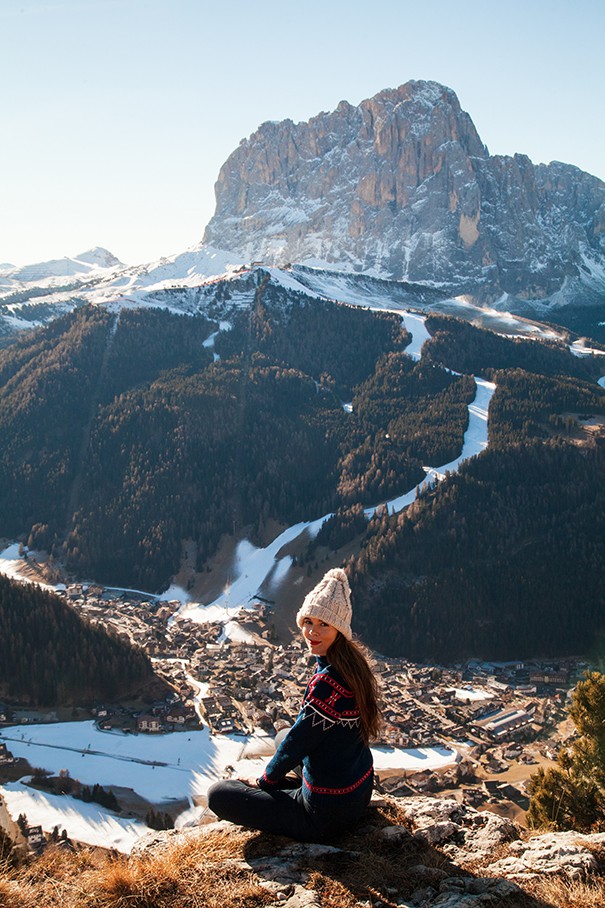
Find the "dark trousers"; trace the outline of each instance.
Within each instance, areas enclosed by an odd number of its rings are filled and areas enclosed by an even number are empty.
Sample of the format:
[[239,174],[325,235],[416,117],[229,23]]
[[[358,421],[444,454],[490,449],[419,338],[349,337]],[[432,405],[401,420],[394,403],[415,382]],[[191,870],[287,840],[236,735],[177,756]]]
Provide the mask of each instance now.
[[208,807],[221,819],[276,835],[283,835],[304,842],[321,842],[346,832],[359,820],[371,798],[371,786],[361,799],[352,802],[330,804],[326,806],[311,805],[304,799],[301,788],[268,792],[237,780],[215,782],[208,791]]

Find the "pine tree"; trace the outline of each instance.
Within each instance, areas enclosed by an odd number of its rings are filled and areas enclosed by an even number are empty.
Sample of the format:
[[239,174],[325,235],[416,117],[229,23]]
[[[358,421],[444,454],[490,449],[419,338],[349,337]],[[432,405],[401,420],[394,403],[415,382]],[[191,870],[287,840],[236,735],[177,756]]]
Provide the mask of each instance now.
[[531,798],[528,819],[532,826],[559,830],[572,829],[580,831],[605,831],[605,675],[598,672],[588,673],[583,681],[579,682],[573,694],[570,715],[576,726],[578,736],[569,747],[561,751],[556,768],[541,768],[532,777],[530,785]]

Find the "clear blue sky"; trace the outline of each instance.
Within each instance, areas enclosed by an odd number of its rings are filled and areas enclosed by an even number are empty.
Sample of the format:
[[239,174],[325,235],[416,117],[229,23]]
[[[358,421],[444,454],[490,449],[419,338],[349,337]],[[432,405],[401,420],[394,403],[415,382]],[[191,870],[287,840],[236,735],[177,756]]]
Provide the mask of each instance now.
[[492,154],[527,153],[534,162],[566,161],[605,179],[605,2],[601,0],[510,0],[497,4],[481,0],[307,0],[297,3],[269,0],[0,0],[0,109],[3,117],[0,150],[0,262],[24,263],[75,254],[95,245],[105,246],[125,262],[135,264],[178,252],[199,241],[214,208],[213,186],[221,164],[240,141],[265,120],[305,120],[345,99],[355,104],[381,90],[414,79],[433,79],[454,88]]

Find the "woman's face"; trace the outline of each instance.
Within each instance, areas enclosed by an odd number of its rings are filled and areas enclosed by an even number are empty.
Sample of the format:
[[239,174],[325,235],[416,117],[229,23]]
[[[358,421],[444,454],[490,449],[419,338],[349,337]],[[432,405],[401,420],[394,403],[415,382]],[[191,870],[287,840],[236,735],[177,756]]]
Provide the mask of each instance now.
[[339,633],[337,629],[323,621],[313,617],[304,617],[302,623],[301,630],[306,643],[311,653],[317,656],[325,656],[329,648],[335,641]]

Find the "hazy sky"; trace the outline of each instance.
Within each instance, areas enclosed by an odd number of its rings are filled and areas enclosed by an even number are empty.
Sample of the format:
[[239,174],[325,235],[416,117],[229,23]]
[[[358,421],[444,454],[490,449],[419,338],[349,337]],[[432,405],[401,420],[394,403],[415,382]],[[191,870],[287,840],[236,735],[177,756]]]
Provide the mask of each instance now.
[[345,99],[355,104],[381,90],[414,79],[433,79],[454,88],[492,154],[527,153],[534,162],[565,161],[605,179],[605,0],[509,0],[498,4],[480,0],[306,0],[298,3],[269,0],[0,0],[0,106],[3,132],[0,148],[0,262],[25,263],[76,254],[96,245],[105,246],[126,263],[135,264],[178,252],[198,242],[214,209],[213,186],[220,167],[230,152],[264,120],[305,120]]

